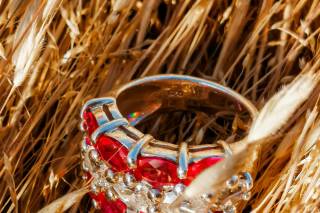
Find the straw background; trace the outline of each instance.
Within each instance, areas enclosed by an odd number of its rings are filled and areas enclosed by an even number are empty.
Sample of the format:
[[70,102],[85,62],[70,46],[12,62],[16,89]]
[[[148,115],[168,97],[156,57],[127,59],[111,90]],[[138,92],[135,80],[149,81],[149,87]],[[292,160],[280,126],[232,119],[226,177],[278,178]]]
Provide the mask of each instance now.
[[[229,86],[249,99],[260,109],[265,108],[263,120],[252,131],[257,132],[275,126],[267,135],[269,139],[264,140],[257,168],[259,172],[253,191],[254,195],[245,209],[260,212],[319,212],[320,192],[320,142],[320,120],[317,107],[319,95],[319,66],[320,0],[314,0],[194,0],[77,0],[7,0],[0,3],[0,212],[35,212],[59,199],[50,209],[51,212],[85,212],[92,211],[88,197],[83,195],[86,191],[86,183],[81,180],[79,146],[82,136],[78,128],[80,107],[87,100],[100,95],[119,85],[136,78],[161,73],[173,73],[197,76]],[[290,90],[283,86],[288,84],[296,86]],[[275,110],[269,110],[278,103],[282,105]],[[274,96],[281,88],[282,94]],[[266,104],[273,96],[273,103]]]

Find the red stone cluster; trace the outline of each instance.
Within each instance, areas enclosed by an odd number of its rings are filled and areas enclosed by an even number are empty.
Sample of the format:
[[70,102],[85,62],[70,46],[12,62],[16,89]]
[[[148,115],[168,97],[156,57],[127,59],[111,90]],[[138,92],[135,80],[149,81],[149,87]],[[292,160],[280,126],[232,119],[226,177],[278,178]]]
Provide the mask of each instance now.
[[[153,187],[161,190],[162,186],[167,185],[174,185],[180,183],[187,185],[202,171],[205,169],[221,160],[221,158],[213,157],[208,158],[189,164],[188,168],[187,177],[184,179],[179,179],[177,173],[177,165],[175,162],[159,157],[147,157],[139,156],[137,160],[137,169],[129,169],[127,162],[128,149],[121,144],[121,143],[114,139],[105,135],[102,135],[98,137],[94,146],[104,161],[116,172],[130,172],[139,181],[144,180],[151,184]],[[126,209],[125,204],[118,199],[117,201],[108,201],[101,192],[99,195],[91,195],[100,205],[102,212],[107,213],[124,213]],[[83,126],[90,136],[98,127],[98,125],[93,114],[88,110],[83,114],[84,120]]]

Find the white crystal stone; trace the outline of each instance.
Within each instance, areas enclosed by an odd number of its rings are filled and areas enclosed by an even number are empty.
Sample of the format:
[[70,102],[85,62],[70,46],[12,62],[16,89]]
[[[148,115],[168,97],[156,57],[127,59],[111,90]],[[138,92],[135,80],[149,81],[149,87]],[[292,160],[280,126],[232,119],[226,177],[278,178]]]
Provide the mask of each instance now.
[[239,179],[240,178],[236,175],[233,175],[226,183],[228,188],[235,188],[233,187],[237,186]]
[[108,181],[112,183],[116,182],[116,176],[112,170],[111,169],[107,169],[105,172],[105,176],[107,180]]
[[162,197],[162,193],[157,189],[150,189],[148,192],[148,198],[155,203],[157,203],[161,201]]
[[169,191],[164,193],[163,203],[165,204],[169,204],[173,203],[173,201],[177,198],[177,194],[173,191]]
[[147,209],[147,213],[156,213],[160,212],[158,208],[155,206],[149,206]]
[[136,181],[134,177],[134,176],[129,173],[126,173],[123,178],[123,181],[126,186],[131,189],[135,187],[136,183]]
[[249,192],[244,192],[241,194],[241,198],[246,201],[248,201],[250,199],[251,195],[251,193]]
[[186,201],[185,201],[181,203],[180,208],[179,207],[180,212],[185,213],[195,213],[196,211],[192,209],[191,204],[190,202]]
[[100,190],[98,186],[95,181],[92,181],[91,186],[90,185],[91,190],[94,194],[98,194]]
[[91,150],[90,151],[89,156],[91,157],[89,158],[95,162],[99,162],[100,161],[99,152],[98,154],[97,150],[93,149]]
[[105,194],[107,199],[112,201],[117,199],[117,194],[115,190],[111,187],[110,187],[106,190]]
[[85,137],[82,141],[81,146],[81,150],[82,152],[86,152],[88,150],[89,146],[86,142],[86,141]]
[[222,207],[223,213],[234,213],[236,212],[236,208],[232,202],[231,201],[227,201]]
[[184,184],[178,183],[180,184],[175,185],[173,190],[176,194],[177,195],[183,194],[181,193],[184,191],[186,187]]
[[106,188],[110,186],[110,183],[106,180],[104,178],[100,178],[96,180],[96,184],[100,187],[105,189]]

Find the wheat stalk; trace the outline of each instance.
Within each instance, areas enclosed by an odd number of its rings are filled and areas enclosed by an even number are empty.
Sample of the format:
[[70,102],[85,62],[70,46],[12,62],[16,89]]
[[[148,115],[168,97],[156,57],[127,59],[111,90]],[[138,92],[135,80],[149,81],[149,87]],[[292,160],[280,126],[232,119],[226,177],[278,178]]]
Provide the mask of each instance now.
[[[221,162],[207,169],[198,176],[186,189],[182,196],[178,197],[172,206],[174,208],[182,201],[185,199],[191,199],[199,195],[209,192],[214,193],[218,191],[225,181],[238,171],[246,161],[245,161],[254,151],[257,144],[265,142],[265,138],[269,137],[276,133],[306,99],[311,93],[315,87],[318,81],[318,76],[310,72],[300,75],[294,82],[293,82],[286,87],[284,87],[266,103],[253,123],[246,140],[246,144],[237,149],[232,155]],[[316,117],[311,115],[309,125],[313,119]]]

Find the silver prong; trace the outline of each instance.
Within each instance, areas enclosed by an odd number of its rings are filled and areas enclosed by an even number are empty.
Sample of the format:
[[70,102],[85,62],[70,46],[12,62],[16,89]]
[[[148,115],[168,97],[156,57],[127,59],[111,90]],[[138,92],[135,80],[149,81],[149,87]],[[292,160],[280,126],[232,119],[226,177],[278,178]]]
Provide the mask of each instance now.
[[112,104],[114,105],[110,105],[108,108],[113,118],[114,119],[118,119],[123,117],[121,113],[120,113],[116,104]]
[[82,161],[82,169],[86,172],[90,171],[89,170],[89,167],[86,162],[87,161]]
[[186,177],[188,169],[188,144],[186,142],[182,142],[179,149],[178,164],[178,168],[177,170],[178,176],[181,179],[187,178]]
[[79,127],[80,129],[80,131],[85,132],[87,130],[84,126],[85,121],[83,119],[80,123]]
[[122,119],[117,119],[109,122],[102,125],[93,132],[91,136],[92,142],[94,142],[95,143],[97,138],[102,134],[108,132],[109,132],[119,127],[119,126],[128,125],[128,121],[124,118],[120,118]]
[[100,126],[108,122],[109,122],[109,120],[106,114],[103,109],[103,105],[101,105],[91,108],[91,112],[92,112],[99,126]]
[[147,144],[147,143],[153,139],[153,137],[152,136],[147,134],[148,135],[145,135],[138,141],[137,142],[130,150],[127,157],[127,161],[130,168],[135,168],[136,166],[136,164],[137,158],[143,146]]
[[94,106],[101,105],[110,104],[115,102],[115,99],[111,97],[105,97],[101,98],[98,98],[92,99],[86,102],[83,106],[81,110],[81,111],[80,115],[83,120],[83,115],[85,111],[88,107],[92,107]]
[[81,150],[84,154],[89,148],[91,146],[87,144],[85,136],[82,140],[81,145]]

